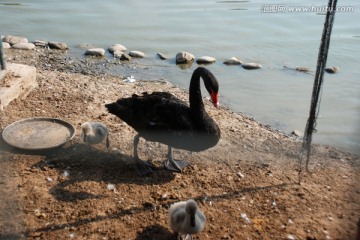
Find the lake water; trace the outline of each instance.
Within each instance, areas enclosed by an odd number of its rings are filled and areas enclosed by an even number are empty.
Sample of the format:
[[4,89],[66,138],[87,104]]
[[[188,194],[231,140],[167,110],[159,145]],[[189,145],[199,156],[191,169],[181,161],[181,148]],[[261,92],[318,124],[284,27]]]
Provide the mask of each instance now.
[[[217,58],[217,63],[207,66],[217,77],[220,83],[221,102],[237,112],[245,114],[286,133],[290,133],[293,129],[304,130],[309,111],[312,87],[314,75],[284,69],[284,65],[291,67],[301,66],[316,69],[318,50],[325,17],[323,7],[327,5],[327,0],[319,1],[280,0],[273,4],[263,0],[240,1],[192,0],[173,1],[157,0],[150,1],[130,0],[117,1],[113,0],[95,1],[44,0],[8,1],[0,0],[0,35],[14,35],[27,37],[30,41],[38,39],[65,42],[70,48],[69,54],[82,56],[84,50],[77,48],[79,44],[89,44],[106,49],[113,44],[120,43],[124,45],[130,50],[139,50],[145,53],[148,57],[136,61],[150,66],[149,70],[128,69],[125,74],[133,75],[138,79],[157,79],[162,78],[187,89],[192,71],[197,67],[196,63],[186,69],[182,69],[174,64],[174,56],[181,51],[189,51],[197,57],[208,55]],[[354,153],[360,154],[360,84],[359,80],[360,32],[360,2],[356,0],[338,1],[339,10],[336,14],[328,58],[328,66],[338,66],[341,70],[336,74],[326,74],[323,88],[320,115],[317,126],[318,131],[313,137],[313,142],[333,145]],[[257,62],[263,65],[263,69],[250,71],[237,66],[226,66],[221,62],[234,56],[246,62]],[[159,51],[169,56],[170,60],[162,61],[155,56]],[[295,11],[293,7],[301,7]],[[119,68],[118,74],[123,74]]]

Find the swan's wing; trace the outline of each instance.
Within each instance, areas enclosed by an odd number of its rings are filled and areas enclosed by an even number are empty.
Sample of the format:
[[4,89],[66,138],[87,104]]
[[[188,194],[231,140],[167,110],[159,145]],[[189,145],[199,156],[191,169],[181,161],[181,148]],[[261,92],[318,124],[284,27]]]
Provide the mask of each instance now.
[[177,98],[172,94],[165,92],[154,92],[150,94],[146,93],[139,95],[133,94],[132,97],[120,99],[115,103],[107,104],[108,111],[116,115],[131,126],[138,131],[164,131],[164,132],[183,129],[183,130],[187,130],[191,128],[190,113],[189,108],[186,103]]
[[190,113],[189,108],[185,102],[177,98],[170,93],[166,92],[154,92],[151,94],[144,94],[143,96],[146,108],[144,112],[146,115],[146,119],[147,123],[146,128],[149,130],[160,130],[164,131],[183,130],[187,130],[191,128]]

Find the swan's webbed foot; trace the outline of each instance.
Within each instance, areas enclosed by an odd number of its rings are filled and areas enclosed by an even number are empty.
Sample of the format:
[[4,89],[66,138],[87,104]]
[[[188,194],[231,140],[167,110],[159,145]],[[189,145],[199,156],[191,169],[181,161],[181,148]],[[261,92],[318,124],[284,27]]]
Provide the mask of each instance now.
[[140,176],[144,176],[152,173],[153,172],[152,167],[153,166],[149,163],[143,161],[138,158],[135,158],[135,168],[138,173]]
[[166,159],[168,160],[165,160],[164,164],[167,169],[171,171],[177,172],[181,172],[183,168],[184,168],[189,164],[186,161],[180,160]]
[[172,149],[169,145],[168,150],[168,156],[164,163],[164,165],[168,170],[176,172],[181,172],[183,168],[184,168],[189,164],[185,161],[181,160],[174,160],[172,156]]

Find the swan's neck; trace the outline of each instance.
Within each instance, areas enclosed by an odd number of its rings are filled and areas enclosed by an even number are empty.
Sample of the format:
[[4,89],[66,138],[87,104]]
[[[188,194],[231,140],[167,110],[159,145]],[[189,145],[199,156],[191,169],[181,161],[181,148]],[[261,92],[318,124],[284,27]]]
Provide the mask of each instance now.
[[196,72],[193,73],[190,83],[189,95],[190,109],[193,114],[198,114],[204,112],[204,105],[202,99],[200,84],[200,74]]

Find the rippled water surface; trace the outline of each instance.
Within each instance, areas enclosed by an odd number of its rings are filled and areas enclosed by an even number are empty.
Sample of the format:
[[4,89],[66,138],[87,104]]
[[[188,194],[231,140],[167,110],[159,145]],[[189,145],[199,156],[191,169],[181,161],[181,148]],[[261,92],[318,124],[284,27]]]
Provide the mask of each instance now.
[[[77,46],[84,43],[107,49],[113,43],[121,43],[131,50],[145,51],[147,58],[138,61],[152,67],[148,70],[128,72],[137,78],[154,79],[164,78],[187,89],[191,73],[198,64],[194,63],[190,68],[181,69],[174,64],[174,58],[177,52],[185,50],[192,53],[197,57],[208,55],[217,58],[217,63],[207,66],[220,80],[221,101],[235,111],[240,112],[288,133],[295,129],[304,130],[308,114],[314,75],[301,73],[283,68],[284,65],[291,67],[302,66],[315,70],[319,45],[325,17],[322,7],[327,5],[327,1],[281,1],[269,6],[269,1],[217,1],[213,0],[153,1],[128,0],[120,1],[111,0],[97,1],[92,0],[84,1],[54,0],[6,1],[0,0],[0,35],[10,34],[27,37],[30,41],[39,39],[66,42],[70,47],[70,54],[81,56],[83,52]],[[356,0],[338,1],[338,6],[343,7],[336,14],[328,59],[328,66],[339,66],[341,70],[338,74],[326,74],[322,96],[320,115],[317,127],[318,132],[314,136],[314,142],[338,146],[345,150],[360,154],[360,84],[358,75],[360,63],[360,29],[358,25],[360,18],[360,2]],[[246,62],[257,62],[263,65],[264,69],[251,71],[245,70],[238,66],[225,66],[222,61],[234,56]],[[162,62],[155,56],[159,51],[171,58]],[[291,11],[295,7],[304,7],[302,11]]]

